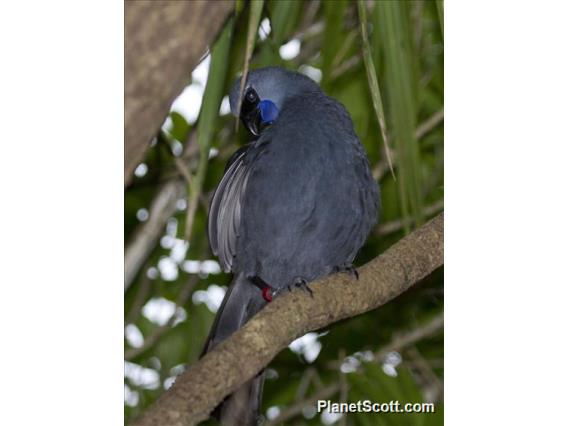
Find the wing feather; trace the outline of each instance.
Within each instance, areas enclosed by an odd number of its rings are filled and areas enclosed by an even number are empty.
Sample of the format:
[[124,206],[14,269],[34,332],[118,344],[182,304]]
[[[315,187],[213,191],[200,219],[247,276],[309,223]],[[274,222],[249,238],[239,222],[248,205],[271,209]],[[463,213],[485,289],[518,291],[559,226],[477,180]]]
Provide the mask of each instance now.
[[210,209],[209,218],[208,231],[210,243],[213,253],[218,256],[222,267],[225,272],[229,272],[233,270],[237,242],[241,220],[242,198],[246,188],[249,172],[249,167],[245,164],[244,159],[247,151],[243,150],[236,155],[234,159],[232,158],[228,167],[213,197]]

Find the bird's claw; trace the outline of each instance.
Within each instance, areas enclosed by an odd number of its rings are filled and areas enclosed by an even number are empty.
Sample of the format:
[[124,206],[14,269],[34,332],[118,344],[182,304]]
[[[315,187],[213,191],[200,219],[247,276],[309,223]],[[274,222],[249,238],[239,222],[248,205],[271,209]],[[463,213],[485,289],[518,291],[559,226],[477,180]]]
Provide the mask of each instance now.
[[308,287],[308,282],[306,279],[299,277],[297,278],[296,278],[294,282],[294,286],[308,292],[309,293],[312,298],[313,296],[313,292],[309,286]]
[[337,273],[341,272],[346,273],[351,276],[358,280],[359,278],[359,274],[357,270],[353,264],[343,264],[345,265],[336,266],[333,271]]

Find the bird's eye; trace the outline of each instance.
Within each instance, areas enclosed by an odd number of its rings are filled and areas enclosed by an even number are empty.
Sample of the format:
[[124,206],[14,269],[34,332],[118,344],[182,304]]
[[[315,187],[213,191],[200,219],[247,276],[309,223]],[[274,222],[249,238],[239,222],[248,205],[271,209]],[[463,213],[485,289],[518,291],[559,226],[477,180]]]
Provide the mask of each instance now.
[[258,100],[258,96],[254,89],[249,89],[247,92],[245,97],[247,102],[252,104],[257,102]]

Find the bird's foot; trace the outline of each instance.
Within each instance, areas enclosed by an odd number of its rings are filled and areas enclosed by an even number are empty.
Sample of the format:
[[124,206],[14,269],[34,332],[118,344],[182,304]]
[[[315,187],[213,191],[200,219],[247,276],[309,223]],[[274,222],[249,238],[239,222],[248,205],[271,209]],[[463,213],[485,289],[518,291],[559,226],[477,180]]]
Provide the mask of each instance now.
[[262,296],[267,302],[271,302],[276,294],[276,293],[270,285],[269,285],[263,280],[258,276],[255,276],[251,278],[251,282],[262,291]]
[[359,278],[359,274],[357,270],[354,265],[350,263],[347,263],[342,265],[334,267],[334,272],[337,273],[341,272],[346,273],[358,280]]
[[311,289],[308,285],[308,281],[305,279],[301,277],[297,277],[294,281],[294,286],[308,292],[313,299],[313,292]]
[[293,283],[282,287],[275,290],[272,296],[276,296],[283,292],[283,291],[287,289],[289,293],[290,291],[291,293],[294,288],[299,288],[307,292],[313,297],[313,292],[308,286],[308,281],[302,277],[298,277],[294,279]]

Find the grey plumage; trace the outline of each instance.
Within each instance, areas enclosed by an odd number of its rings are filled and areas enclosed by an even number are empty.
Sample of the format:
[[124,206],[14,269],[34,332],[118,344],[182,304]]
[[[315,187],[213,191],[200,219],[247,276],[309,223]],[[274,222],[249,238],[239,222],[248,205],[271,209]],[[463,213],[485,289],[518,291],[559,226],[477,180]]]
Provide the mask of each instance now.
[[[277,292],[302,280],[309,282],[351,264],[378,218],[379,198],[378,186],[373,179],[365,152],[354,131],[352,121],[343,106],[323,93],[317,84],[303,75],[275,67],[270,67],[250,72],[245,91],[254,89],[260,100],[270,100],[279,112],[277,118],[263,129],[257,139],[239,151],[231,160],[212,201],[209,219],[209,236],[212,249],[218,256],[224,270],[233,272],[235,276],[216,319],[206,351],[240,327],[266,303],[260,290],[252,282],[255,276]],[[252,388],[258,392],[260,377],[243,388],[249,397],[248,404],[257,409],[260,402]],[[236,81],[230,96],[231,110],[236,114],[240,81]],[[251,424],[253,420],[232,422],[221,415],[221,420],[228,424]],[[225,401],[222,413],[230,403],[231,398]]]

